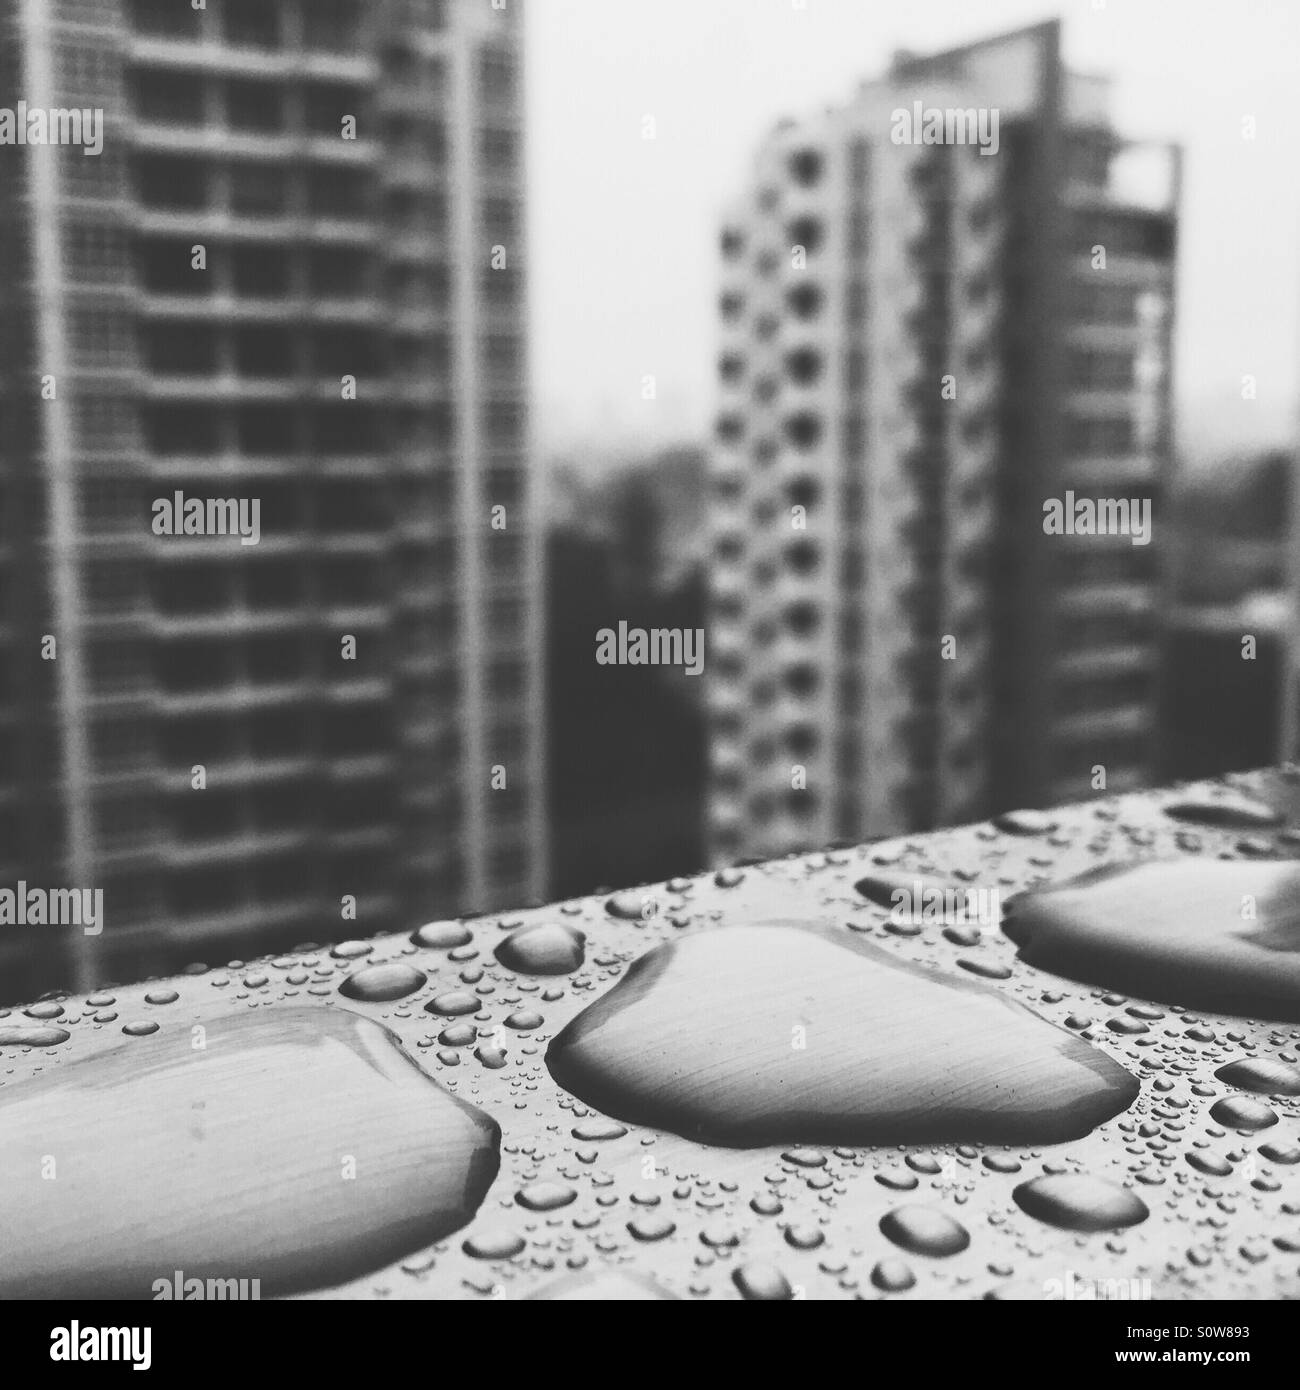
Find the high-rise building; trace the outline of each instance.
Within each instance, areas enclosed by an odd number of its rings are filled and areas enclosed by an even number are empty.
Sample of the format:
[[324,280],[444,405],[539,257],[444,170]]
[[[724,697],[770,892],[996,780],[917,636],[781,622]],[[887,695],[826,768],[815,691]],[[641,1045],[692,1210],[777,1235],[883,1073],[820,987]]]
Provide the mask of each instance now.
[[[1146,778],[1153,713],[1161,482],[1170,460],[1170,348],[1179,151],[1122,139],[1107,118],[1107,81],[1065,71],[1056,21],[928,58],[904,54],[845,105],[775,127],[758,152],[750,187],[721,232],[719,408],[711,471],[713,571],[708,665],[711,735],[710,842],[715,861],[971,819],[995,809],[1078,798],[1097,786],[1100,766],[1110,792]],[[1127,535],[1047,534],[1044,505],[1050,501],[1150,500],[1155,543]]]
[[[3,795],[0,852],[8,878],[103,888],[105,929],[98,937],[46,928],[48,949],[78,982],[348,933],[365,935],[444,913],[516,905],[545,891],[541,540],[525,398],[524,203],[520,5],[461,0],[224,0],[197,10],[186,0],[0,0],[0,85],[32,108],[102,108],[103,153],[67,146],[0,147],[0,516]],[[260,537],[157,532],[189,499],[257,502]],[[0,931],[9,964],[38,947]]]

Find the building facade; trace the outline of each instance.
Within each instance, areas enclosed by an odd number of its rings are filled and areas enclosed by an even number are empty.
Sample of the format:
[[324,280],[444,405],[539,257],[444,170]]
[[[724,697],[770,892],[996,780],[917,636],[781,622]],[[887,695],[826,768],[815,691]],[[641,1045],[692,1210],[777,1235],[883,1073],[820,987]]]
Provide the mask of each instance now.
[[[721,234],[719,406],[711,469],[710,845],[715,862],[964,821],[1015,805],[1044,805],[1088,794],[1102,767],[1107,791],[1141,784],[1148,777],[1155,692],[1160,490],[1171,458],[1170,388],[1179,151],[1122,140],[1106,116],[1106,82],[1066,72],[1054,21],[928,59],[899,53],[885,78],[865,84],[851,102],[806,120],[781,122],[759,150],[749,188]],[[1149,499],[1155,536],[1047,534],[1046,502],[1102,498]],[[926,143],[933,111],[946,135]]]
[[[436,915],[519,904],[545,892],[541,487],[528,465],[521,8],[461,0],[226,0],[196,11],[186,0],[1,0],[5,87],[34,107],[103,109],[103,153],[68,147],[0,148],[0,236],[5,254],[0,359],[6,610],[7,738],[16,744],[6,872],[104,889],[106,930],[51,946],[79,982],[312,939],[393,929]],[[257,501],[261,536],[158,533],[159,503],[177,498]],[[56,658],[43,660],[42,636],[57,639]]]

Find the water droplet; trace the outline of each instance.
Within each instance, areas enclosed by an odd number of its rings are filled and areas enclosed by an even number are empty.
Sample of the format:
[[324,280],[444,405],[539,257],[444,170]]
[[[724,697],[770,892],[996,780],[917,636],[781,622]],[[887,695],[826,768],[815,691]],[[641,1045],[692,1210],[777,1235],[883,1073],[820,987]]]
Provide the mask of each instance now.
[[614,1121],[597,1118],[585,1120],[573,1127],[571,1133],[574,1138],[586,1143],[612,1140],[625,1136],[628,1132],[626,1127]]
[[347,976],[339,987],[340,993],[351,999],[366,1002],[385,1002],[402,998],[417,991],[425,985],[427,978],[423,972],[405,963],[392,962],[364,967]]
[[1056,819],[1043,811],[1028,809],[1017,809],[1008,811],[994,817],[991,823],[998,829],[1006,833],[1018,835],[1041,835],[1049,833],[1058,827]]
[[350,960],[370,954],[373,949],[373,943],[353,940],[340,942],[331,949],[330,954],[332,958]]
[[517,1192],[515,1198],[516,1202],[527,1209],[542,1212],[555,1210],[571,1204],[577,1197],[576,1190],[565,1184],[552,1181],[543,1181],[530,1184]]
[[446,1016],[459,1016],[477,1013],[483,1006],[483,1000],[477,995],[465,990],[458,990],[437,995],[425,1005],[426,1011]]
[[745,1300],[758,1301],[783,1301],[793,1299],[793,1289],[781,1271],[770,1264],[748,1263],[733,1271],[732,1280]]
[[477,1040],[478,1034],[477,1029],[471,1024],[462,1023],[449,1025],[438,1034],[438,1041],[446,1047],[464,1047],[472,1044]]
[[1213,1176],[1226,1176],[1232,1173],[1232,1165],[1216,1154],[1195,1150],[1191,1150],[1186,1155],[1189,1165],[1206,1175]]
[[462,1244],[463,1251],[473,1258],[487,1260],[504,1260],[514,1258],[526,1248],[526,1241],[515,1232],[507,1229],[495,1229],[479,1233],[465,1240]]
[[996,980],[1004,980],[1012,977],[1013,971],[1008,967],[993,961],[962,957],[957,960],[958,966],[970,973],[981,977]]
[[915,1274],[904,1261],[894,1258],[878,1261],[871,1271],[871,1281],[875,1287],[886,1292],[903,1292],[913,1287],[916,1282]]
[[459,922],[447,920],[429,922],[416,929],[411,935],[410,939],[413,944],[432,949],[448,950],[469,944],[472,940],[472,932]]
[[1229,797],[1217,798],[1187,799],[1164,807],[1165,814],[1179,821],[1223,828],[1249,828],[1274,826],[1282,823],[1283,817],[1263,802],[1236,795]]
[[[606,1114],[711,1143],[742,1147],[800,1139],[826,1143],[911,1143],[953,1140],[1022,1143],[1076,1139],[1132,1103],[1138,1084],[1123,1068],[1079,1038],[1049,1024],[1020,1004],[972,982],[939,978],[849,934],[779,923],[727,928],[675,940],[642,956],[613,988],[572,1021],[549,1046],[546,1061],[559,1085]],[[808,1011],[815,1047],[792,1046],[792,1031]]]
[[1018,1206],[1029,1215],[1047,1224],[1064,1229],[1089,1232],[1117,1229],[1138,1224],[1149,1216],[1149,1209],[1137,1196],[1119,1185],[1084,1174],[1063,1174],[1035,1178],[1016,1187],[1012,1195]]
[[787,1244],[796,1249],[803,1250],[812,1250],[820,1247],[825,1242],[825,1233],[820,1228],[809,1226],[792,1226],[785,1228],[784,1237]]
[[966,1249],[970,1243],[969,1233],[964,1227],[944,1213],[933,1208],[918,1206],[907,1206],[887,1213],[879,1222],[880,1230],[891,1242],[910,1253],[932,1257],[949,1257]]
[[1300,1163],[1300,1147],[1269,1142],[1259,1146],[1259,1154],[1270,1162],[1289,1166]]
[[638,921],[643,920],[651,910],[649,905],[652,900],[646,895],[636,891],[627,891],[615,895],[606,902],[606,910],[612,916],[621,920]]
[[539,923],[514,932],[497,946],[495,954],[499,962],[507,968],[520,973],[536,975],[554,975],[570,973],[583,965],[585,937],[583,933],[565,924],[553,923]]
[[1242,1058],[1216,1069],[1215,1076],[1237,1089],[1271,1095],[1300,1095],[1300,1070],[1275,1059],[1263,1058]]
[[147,1004],[159,1006],[166,1005],[176,1002],[179,997],[177,990],[165,989],[150,992],[145,995],[145,1000]]
[[628,1232],[639,1242],[654,1242],[665,1238],[676,1231],[676,1223],[666,1215],[654,1213],[639,1216],[627,1223]]
[[516,1031],[530,1031],[543,1025],[544,1019],[542,1015],[534,1011],[522,1010],[509,1014],[504,1021],[506,1026]]
[[[6,1235],[0,1297],[147,1298],[160,1272],[259,1278],[264,1297],[341,1284],[422,1248],[466,1225],[496,1174],[497,1127],[489,1119],[432,1083],[378,1024],[343,1009],[287,1009],[207,1019],[207,1048],[193,1049],[188,1029],[160,1036],[143,1059],[133,1042],[0,1090],[0,1108],[7,1108],[0,1158],[0,1220]],[[42,1153],[59,1155],[60,1181],[41,1181]],[[345,1156],[355,1158],[358,1182],[340,1183]]]
[[[1105,867],[1057,884],[1032,889],[1008,901],[1002,925],[1029,964],[1096,986],[1109,986],[1165,1003],[1265,1018],[1300,1020],[1300,868],[1283,863],[1182,860]],[[1252,916],[1243,916],[1247,902],[1255,908]]]
[[982,1165],[991,1171],[1006,1174],[1011,1174],[1021,1171],[1022,1166],[1020,1162],[1011,1155],[999,1154],[988,1154],[983,1157]]
[[34,1005],[24,1011],[25,1016],[34,1019],[43,1021],[61,1017],[64,1013],[64,1006],[54,1001],[46,1001]]
[[69,1039],[71,1033],[60,1027],[38,1027],[6,1026],[0,1028],[0,1047],[49,1047],[65,1042]]
[[149,1036],[159,1031],[159,1026],[156,1022],[147,1020],[131,1022],[124,1025],[121,1031],[128,1036],[137,1037]]
[[1270,1127],[1278,1123],[1278,1116],[1270,1107],[1259,1101],[1247,1096],[1231,1096],[1221,1100],[1211,1107],[1210,1114],[1213,1119],[1226,1128],[1242,1130],[1257,1130]]

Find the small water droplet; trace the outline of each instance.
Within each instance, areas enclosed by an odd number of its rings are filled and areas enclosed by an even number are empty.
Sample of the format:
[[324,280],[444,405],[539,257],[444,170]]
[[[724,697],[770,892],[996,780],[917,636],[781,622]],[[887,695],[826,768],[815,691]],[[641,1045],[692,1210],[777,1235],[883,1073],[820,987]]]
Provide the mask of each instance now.
[[554,923],[540,923],[516,930],[496,947],[495,954],[500,964],[518,973],[537,975],[558,975],[575,971],[583,965],[585,934],[566,924]]
[[411,935],[411,943],[430,949],[448,950],[469,944],[473,939],[471,931],[458,921],[432,921],[416,929]]
[[1150,1213],[1145,1203],[1125,1188],[1105,1180],[1082,1174],[1063,1174],[1035,1178],[1016,1187],[1012,1195],[1018,1206],[1029,1215],[1049,1225],[1070,1230],[1091,1232],[1129,1227],[1146,1220]]
[[422,971],[402,962],[390,962],[363,967],[346,977],[339,987],[340,993],[348,998],[364,1002],[387,1002],[402,998],[422,988],[428,980]]

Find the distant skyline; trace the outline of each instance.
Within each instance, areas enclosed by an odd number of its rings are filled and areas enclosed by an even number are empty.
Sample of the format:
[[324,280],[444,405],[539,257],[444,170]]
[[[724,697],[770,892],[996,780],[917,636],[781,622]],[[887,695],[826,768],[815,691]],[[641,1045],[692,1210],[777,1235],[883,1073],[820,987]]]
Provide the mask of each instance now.
[[[1112,77],[1112,116],[1120,131],[1133,137],[1177,140],[1185,146],[1176,372],[1181,450],[1192,459],[1295,436],[1300,409],[1300,5],[1275,1],[1072,0],[1055,12],[1029,0],[923,0],[887,11],[859,0],[531,0],[527,16],[533,362],[539,440],[550,452],[580,445],[629,448],[706,437],[714,407],[716,239],[725,203],[742,185],[760,139],[778,118],[845,102],[861,80],[881,74],[898,47],[926,53],[1060,15],[1069,67]],[[1256,377],[1258,400],[1241,401],[1241,378]],[[641,399],[646,376],[655,377],[656,400]],[[1247,115],[1257,123],[1253,142],[1241,135]],[[654,139],[642,138],[645,117],[653,117]]]

